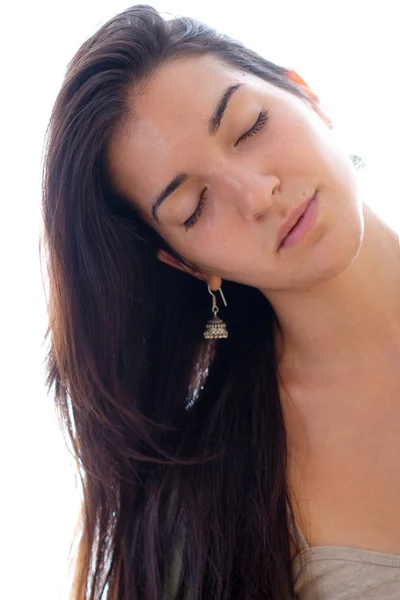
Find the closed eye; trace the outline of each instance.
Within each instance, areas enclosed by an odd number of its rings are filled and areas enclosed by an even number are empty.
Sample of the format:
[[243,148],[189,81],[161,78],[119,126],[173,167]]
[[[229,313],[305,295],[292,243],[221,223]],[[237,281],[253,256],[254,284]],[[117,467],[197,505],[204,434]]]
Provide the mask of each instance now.
[[242,135],[236,143],[235,146],[236,146],[242,141],[243,141],[249,137],[260,131],[263,127],[268,119],[268,116],[269,110],[265,110],[260,112],[257,119],[255,123],[249,131]]
[[[264,126],[268,119],[269,115],[269,109],[260,112],[256,121],[249,131],[242,135],[236,142],[235,147],[240,143],[255,134],[259,132]],[[206,188],[204,188],[201,194],[199,202],[194,212],[183,224],[186,231],[195,225],[198,219],[201,215],[205,206],[206,202],[204,195]]]

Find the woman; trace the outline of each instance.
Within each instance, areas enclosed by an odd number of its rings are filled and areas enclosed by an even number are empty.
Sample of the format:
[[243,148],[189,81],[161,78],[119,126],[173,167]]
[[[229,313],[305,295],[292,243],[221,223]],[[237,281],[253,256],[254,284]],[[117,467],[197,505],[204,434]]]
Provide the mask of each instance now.
[[81,46],[69,65],[51,117],[46,150],[43,202],[44,233],[49,283],[49,351],[47,359],[47,386],[52,387],[61,419],[77,459],[83,490],[82,520],[72,599],[158,600],[162,598],[229,600],[301,598],[399,598],[400,582],[399,454],[400,258],[398,235],[370,210],[360,192],[355,171],[317,97],[296,72],[270,62],[235,41],[190,18],[165,20],[149,5],[135,5],[113,18]]

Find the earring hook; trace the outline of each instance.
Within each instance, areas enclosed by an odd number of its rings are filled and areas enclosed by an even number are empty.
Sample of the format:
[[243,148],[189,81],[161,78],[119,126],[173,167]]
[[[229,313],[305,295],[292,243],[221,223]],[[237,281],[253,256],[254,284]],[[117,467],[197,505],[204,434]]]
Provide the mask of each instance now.
[[[221,286],[218,291],[219,291],[223,301],[224,305],[227,306],[227,304],[226,300],[222,291],[222,290]],[[215,298],[215,294],[213,292],[210,288],[209,283],[208,285],[208,290],[211,295]]]

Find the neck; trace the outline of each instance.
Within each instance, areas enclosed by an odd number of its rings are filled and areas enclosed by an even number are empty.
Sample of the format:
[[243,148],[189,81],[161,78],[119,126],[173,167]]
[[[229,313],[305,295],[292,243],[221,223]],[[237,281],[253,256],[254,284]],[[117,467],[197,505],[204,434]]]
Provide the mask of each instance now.
[[296,378],[307,377],[324,373],[325,379],[333,379],[369,366],[390,355],[400,357],[400,252],[398,235],[372,211],[370,207],[364,204],[364,236],[358,255],[351,265],[339,275],[313,287],[282,292],[265,292],[277,315],[283,334],[277,338],[277,346],[282,353],[282,369]]

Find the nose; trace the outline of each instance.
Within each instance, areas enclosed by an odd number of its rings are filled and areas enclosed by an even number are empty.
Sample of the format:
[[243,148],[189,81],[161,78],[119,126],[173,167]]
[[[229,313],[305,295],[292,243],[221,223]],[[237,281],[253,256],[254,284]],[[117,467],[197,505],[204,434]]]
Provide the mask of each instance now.
[[236,187],[235,194],[235,200],[237,209],[243,218],[250,221],[258,220],[266,216],[269,212],[276,199],[276,195],[280,185],[280,179],[274,175],[264,175],[254,176],[241,180],[240,185]]

